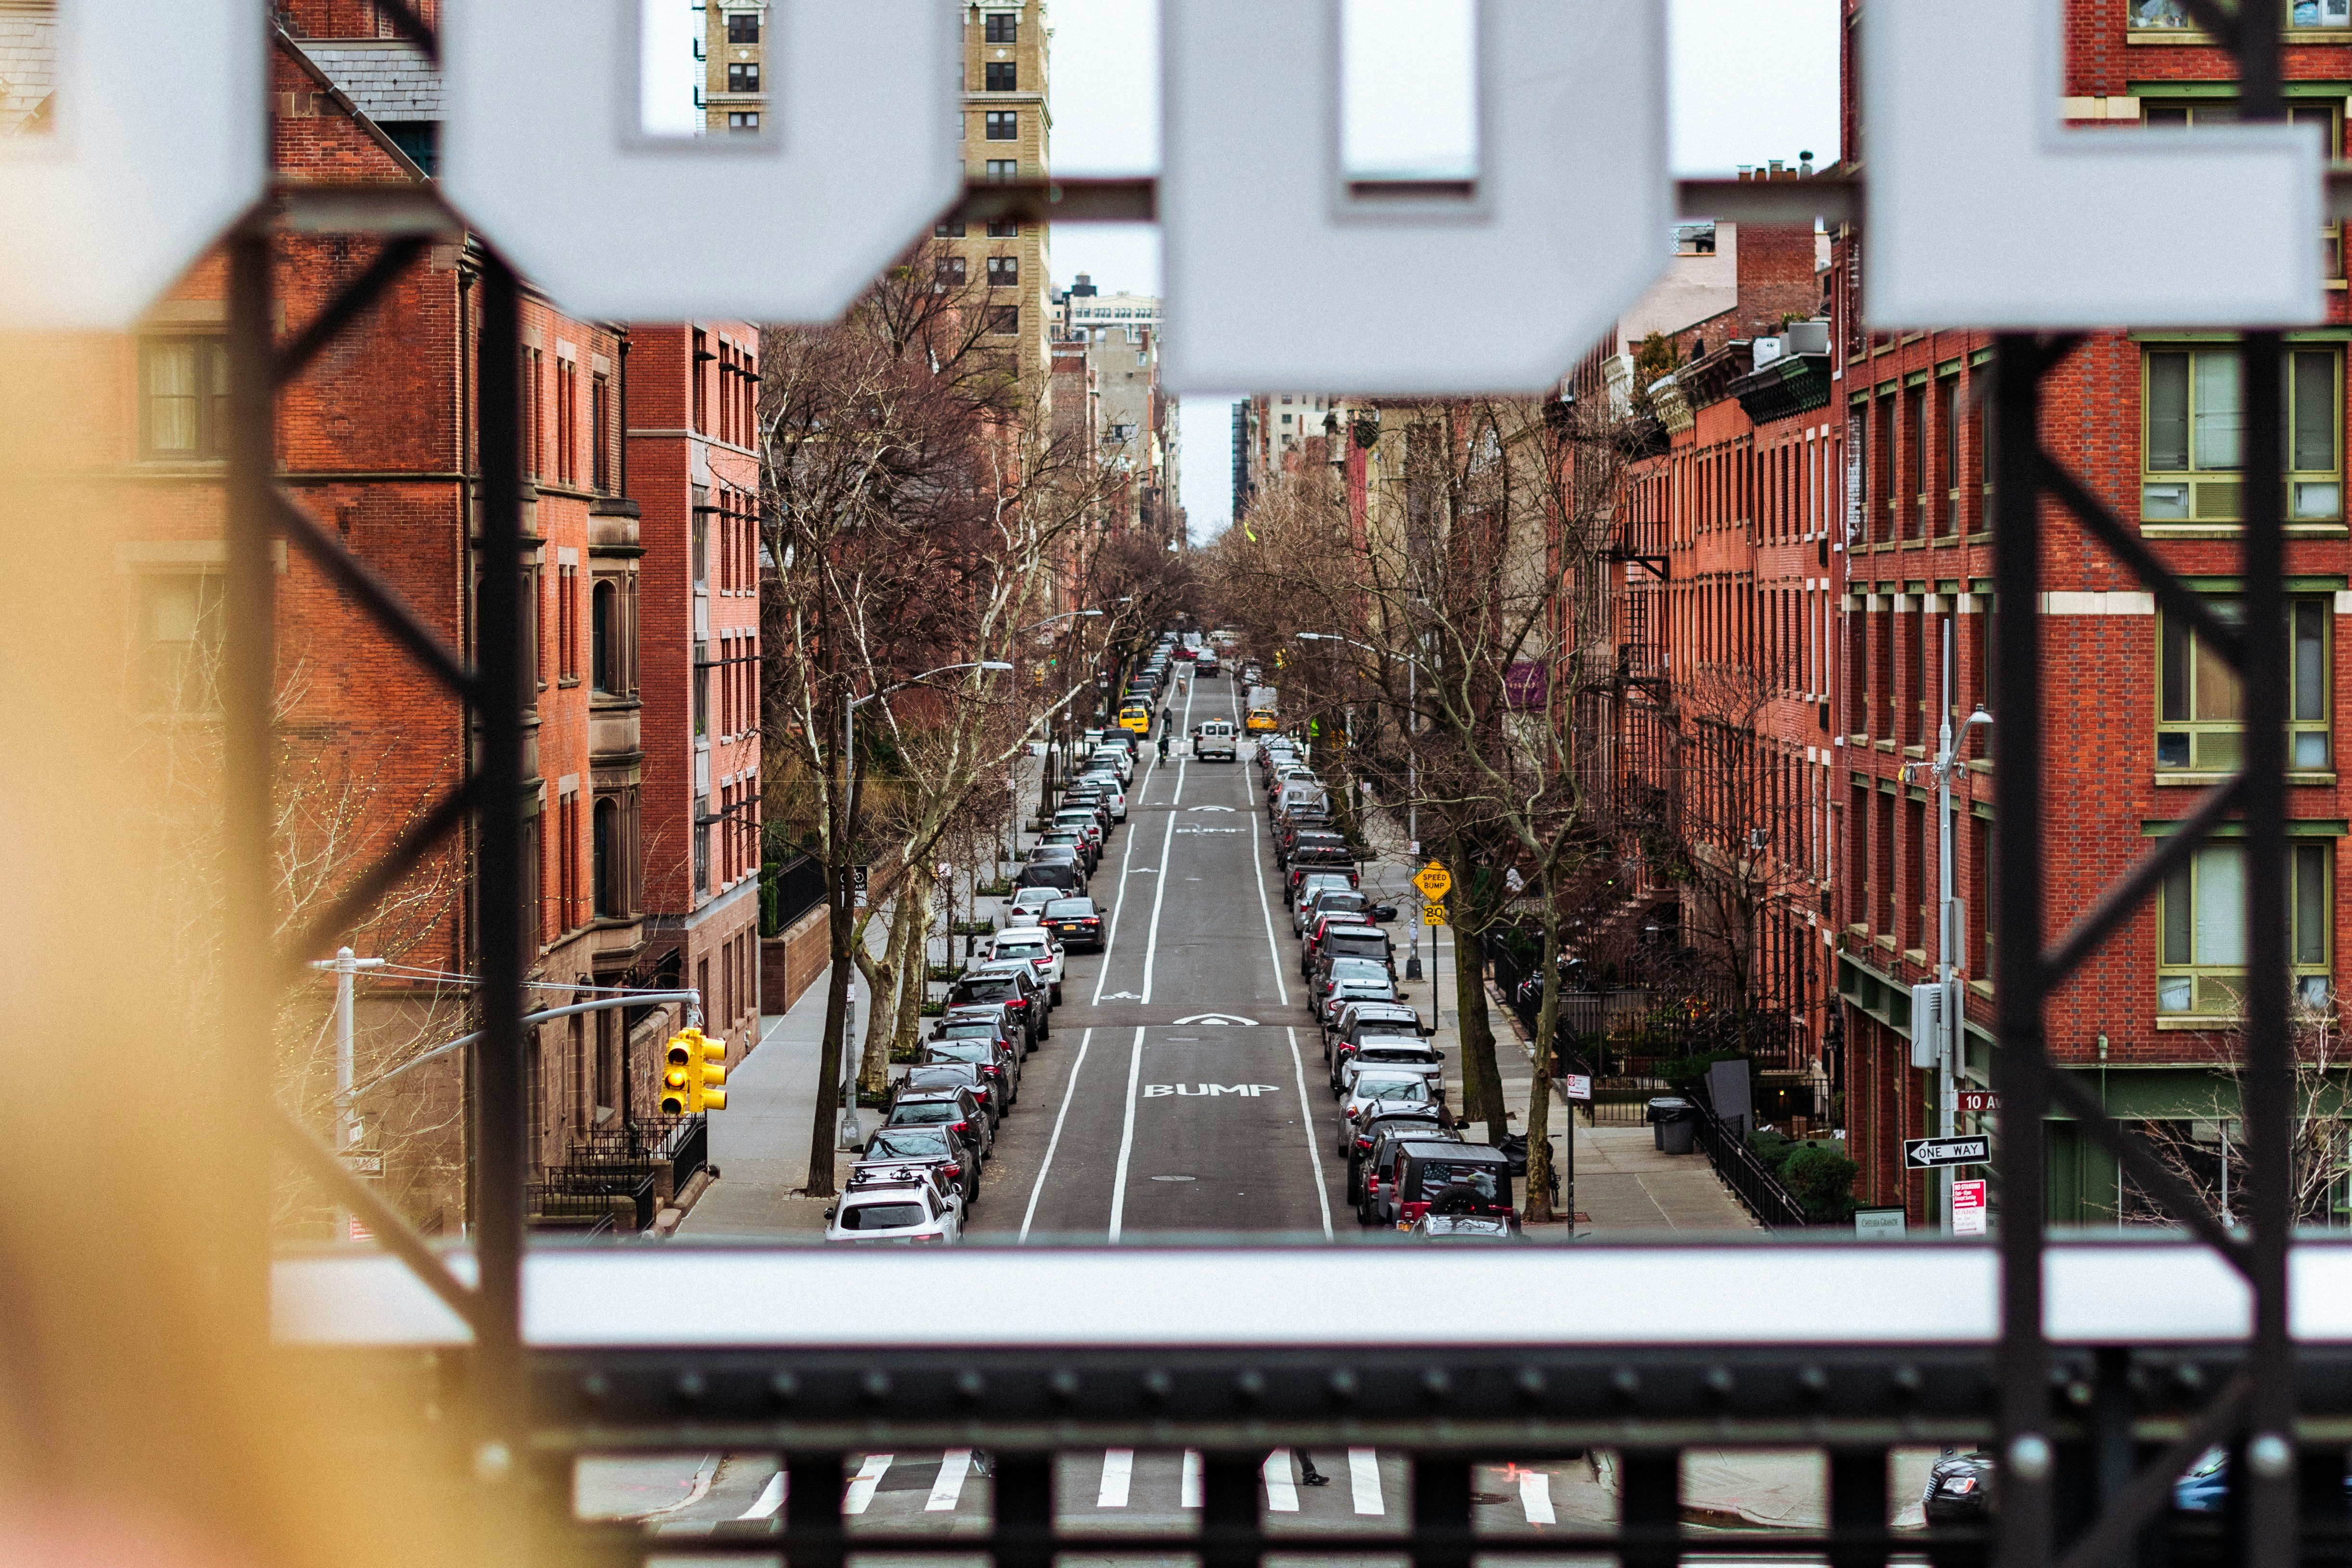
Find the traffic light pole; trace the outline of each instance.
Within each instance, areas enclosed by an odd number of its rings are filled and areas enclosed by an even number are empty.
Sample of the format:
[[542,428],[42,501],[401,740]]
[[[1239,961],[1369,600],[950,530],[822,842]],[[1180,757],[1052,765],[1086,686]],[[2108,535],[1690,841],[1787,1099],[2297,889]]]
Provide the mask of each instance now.
[[[356,1141],[357,1119],[353,1111],[354,1082],[354,977],[359,971],[381,968],[387,961],[381,957],[359,958],[348,946],[340,947],[333,960],[311,962],[312,969],[331,972],[336,976],[335,1022],[337,1040],[336,1077],[337,1124],[333,1149],[340,1158]],[[348,1208],[338,1205],[333,1232],[339,1239],[351,1238],[351,1216]]]
[[[526,1026],[593,1011],[650,1004],[682,1003],[687,1009],[687,1026],[699,1027],[701,993],[696,990],[658,990],[632,992],[525,1014],[520,1021]],[[401,1064],[350,1092],[352,1098],[368,1093],[416,1068],[466,1048],[480,1038],[480,1030],[448,1041]]]

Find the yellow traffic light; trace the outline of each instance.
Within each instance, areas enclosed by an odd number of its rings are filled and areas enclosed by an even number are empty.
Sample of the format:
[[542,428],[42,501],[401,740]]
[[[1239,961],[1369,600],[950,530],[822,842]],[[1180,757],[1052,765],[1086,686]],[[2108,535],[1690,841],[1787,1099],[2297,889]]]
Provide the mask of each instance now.
[[723,1039],[705,1037],[698,1028],[690,1027],[671,1037],[667,1045],[659,1108],[667,1114],[686,1114],[726,1108],[726,1094],[721,1087],[729,1071],[723,1064],[728,1044]]

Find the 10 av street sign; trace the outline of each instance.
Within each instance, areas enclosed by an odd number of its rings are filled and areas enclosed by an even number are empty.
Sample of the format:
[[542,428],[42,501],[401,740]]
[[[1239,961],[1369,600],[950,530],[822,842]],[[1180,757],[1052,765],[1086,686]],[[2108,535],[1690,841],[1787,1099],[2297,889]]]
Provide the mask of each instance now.
[[1906,1168],[1923,1169],[1987,1163],[1990,1158],[1990,1139],[1980,1136],[1906,1140],[1904,1145]]

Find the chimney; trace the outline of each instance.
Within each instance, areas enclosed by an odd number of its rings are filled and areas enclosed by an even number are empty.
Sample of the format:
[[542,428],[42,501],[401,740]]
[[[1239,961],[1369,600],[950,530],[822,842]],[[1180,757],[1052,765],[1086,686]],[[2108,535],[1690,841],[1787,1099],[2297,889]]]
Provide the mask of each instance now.
[[1809,151],[1801,151],[1798,172],[1800,177],[1810,177],[1814,173],[1813,163],[1813,154]]

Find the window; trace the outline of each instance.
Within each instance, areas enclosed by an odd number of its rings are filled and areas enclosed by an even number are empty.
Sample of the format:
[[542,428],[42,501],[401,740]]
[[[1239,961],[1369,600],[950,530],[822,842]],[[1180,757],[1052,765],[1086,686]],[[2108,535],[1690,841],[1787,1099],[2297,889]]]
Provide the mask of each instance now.
[[692,648],[693,735],[698,739],[707,738],[709,726],[709,650],[708,642],[696,642]]
[[984,22],[984,37],[986,42],[992,44],[1010,44],[1017,42],[1018,15],[1010,13],[992,13],[986,16]]
[[578,676],[577,615],[578,574],[576,565],[561,565],[559,569],[557,619],[558,628],[559,677],[566,681],[575,681]]
[[[2352,0],[2284,0],[2287,30],[2352,30]],[[2127,26],[2134,31],[2196,30],[2197,25],[2181,0],[2128,0]]]
[[1957,532],[1959,527],[1958,396],[1958,380],[1956,374],[1944,377],[1936,383],[1935,410],[1937,456],[1931,479],[1930,513],[1936,518],[1936,533]]
[[[2189,627],[2168,614],[2161,622],[2157,766],[2159,770],[2228,771],[2242,765],[2242,700],[2239,677]],[[2330,767],[2332,746],[2329,718],[2329,647],[2332,603],[2316,599],[2294,601],[2288,608],[2290,642],[2289,767],[2297,771],[2325,771]],[[2217,599],[2210,602],[2223,620],[2235,623],[2240,613],[2239,601]]]
[[1017,90],[1017,64],[1013,62],[988,62],[985,66],[984,86],[986,90],[993,92],[1010,92]]
[[597,492],[609,494],[614,486],[609,444],[611,385],[608,376],[600,373],[593,376],[591,389],[591,415],[589,437],[591,447],[592,482]]
[[761,38],[761,16],[756,13],[737,13],[727,16],[728,41],[730,45],[757,45]]
[[[2242,843],[2224,841],[2204,845],[2164,881],[2158,898],[2158,1011],[2162,1014],[2235,1015],[2240,1012],[2246,956],[2246,868]],[[2331,847],[2305,841],[2289,844],[2289,946],[2297,999],[2319,1007],[2330,999],[2329,940],[2334,904]]]
[[591,615],[591,677],[593,689],[603,693],[617,693],[623,689],[619,670],[618,588],[613,581],[598,581],[592,591]]
[[556,470],[559,483],[568,486],[575,484],[577,476],[577,367],[573,362],[559,359],[557,365],[555,418]]
[[527,347],[522,350],[520,434],[523,444],[523,468],[526,478],[537,479],[544,470],[543,359],[540,350]]
[[438,145],[440,124],[437,120],[379,120],[378,129],[429,178],[438,174]]
[[557,931],[572,930],[578,922],[578,802],[576,795],[566,795],[560,798],[558,809],[558,910]]
[[222,579],[215,573],[149,573],[140,578],[136,654],[137,701],[145,711],[163,713],[207,712],[218,706],[216,674],[223,636]]
[[956,219],[935,225],[934,235],[940,238],[963,237],[967,235],[967,225],[964,220]]
[[985,138],[991,141],[1014,141],[1018,139],[1018,112],[1013,110],[991,110],[984,114]]
[[987,260],[988,283],[992,287],[1007,287],[1017,286],[1019,279],[1019,259],[1015,256],[989,256]]
[[1018,162],[1014,160],[988,160],[986,163],[985,171],[987,182],[994,183],[1013,183],[1018,179]]
[[755,133],[760,130],[761,115],[756,111],[730,111],[728,115],[728,129],[730,133]]
[[998,306],[990,308],[988,314],[988,331],[993,334],[1009,335],[1018,334],[1020,312],[1018,306]]
[[727,90],[731,93],[745,93],[755,94],[760,91],[761,66],[756,62],[730,62],[726,66]]
[[141,345],[143,455],[163,458],[203,459],[221,456],[226,453],[227,372],[225,341],[217,337],[149,339]]
[[690,545],[692,584],[697,591],[707,591],[709,585],[709,534],[708,518],[712,510],[708,487],[693,486],[693,516],[690,527]]
[[[2143,522],[2236,520],[2241,517],[2243,402],[2241,359],[2236,349],[2151,349],[2144,354]],[[2334,348],[2295,348],[2284,355],[2288,422],[2288,514],[2291,521],[2331,521],[2342,516],[2340,443],[2340,361]]]
[[[708,823],[711,814],[709,795],[704,794],[696,799],[696,824],[693,830],[695,891],[707,895],[710,890],[710,830]],[[702,979],[701,986],[706,997],[706,1015],[708,1011],[708,965],[706,960],[701,967]]]
[[593,915],[604,918],[625,914],[625,899],[617,876],[622,863],[619,839],[619,810],[615,800],[607,798],[597,800],[593,811],[591,886]]
[[1018,219],[1006,218],[989,221],[986,226],[987,236],[992,238],[1016,238],[1020,236],[1021,227]]
[[961,255],[941,255],[935,259],[936,280],[942,285],[962,286],[967,280],[967,260]]
[[715,357],[709,351],[707,333],[698,329],[691,335],[691,357],[688,368],[691,383],[692,429],[697,434],[708,434],[707,394],[707,377],[703,367]]

